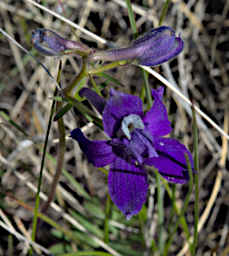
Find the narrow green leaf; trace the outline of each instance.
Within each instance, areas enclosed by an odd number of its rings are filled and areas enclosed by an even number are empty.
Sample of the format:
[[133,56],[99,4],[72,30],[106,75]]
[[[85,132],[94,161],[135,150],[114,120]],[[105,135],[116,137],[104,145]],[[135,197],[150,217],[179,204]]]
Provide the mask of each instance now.
[[199,213],[199,181],[198,177],[199,169],[199,162],[198,143],[198,131],[196,119],[196,113],[194,108],[192,108],[193,124],[194,145],[194,168],[196,172],[194,174],[195,193],[194,212],[194,236],[192,248],[192,255],[194,256],[198,242],[198,231]]
[[69,103],[67,104],[59,110],[55,116],[54,117],[53,121],[56,121],[63,117],[72,107],[72,105],[73,104]]
[[76,252],[72,253],[62,254],[59,256],[113,256],[110,254],[105,252],[95,251],[83,251],[81,252]]
[[171,0],[166,0],[166,1],[163,6],[162,12],[159,20],[159,26],[161,26],[167,13],[169,5]]
[[105,215],[104,230],[104,242],[107,243],[109,242],[109,221],[111,210],[111,206],[112,204],[111,199],[109,195],[108,193],[106,202]]
[[135,19],[134,13],[132,7],[131,2],[130,0],[126,0],[126,2],[128,13],[129,18],[132,31],[135,36],[137,36],[137,29]]

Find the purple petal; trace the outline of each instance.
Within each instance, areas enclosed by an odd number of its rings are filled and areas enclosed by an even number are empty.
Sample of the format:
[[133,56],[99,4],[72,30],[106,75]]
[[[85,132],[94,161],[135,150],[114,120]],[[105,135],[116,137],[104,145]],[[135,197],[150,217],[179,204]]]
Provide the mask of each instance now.
[[155,142],[155,148],[159,156],[159,157],[150,158],[145,161],[145,164],[152,166],[158,169],[159,173],[166,179],[171,182],[175,183],[179,183],[181,184],[186,183],[189,179],[188,170],[185,155],[186,153],[188,156],[193,170],[193,161],[191,153],[187,149],[184,145],[178,142],[177,140],[168,138],[158,138]]
[[132,155],[138,162],[139,164],[143,164],[145,158],[157,157],[158,155],[154,148],[152,138],[143,130],[139,129],[135,129],[131,134],[131,141],[127,140],[126,145],[128,150]]
[[136,114],[140,116],[141,118],[143,115],[142,106],[142,102],[139,97],[122,93],[118,96],[111,97],[107,102],[107,103],[104,109],[103,116],[103,121],[104,131],[111,137],[115,137],[117,132],[120,127],[122,119],[126,116],[130,115],[131,114]]
[[183,50],[183,42],[181,38],[176,37],[175,40],[169,39],[169,38],[163,42],[157,50],[155,49],[151,49],[151,50],[148,54],[143,56],[140,58],[139,59],[139,64],[147,66],[155,66],[161,64],[174,58]]
[[158,88],[160,89],[154,90],[152,88],[152,94],[154,98],[154,103],[152,107],[145,115],[143,119],[143,121],[145,125],[145,129],[147,129],[152,136],[163,136],[169,134],[171,130],[170,121],[168,120],[168,116],[166,108],[162,101],[163,91],[163,87]]
[[94,166],[98,167],[102,167],[107,165],[113,162],[115,158],[115,156],[112,151],[112,147],[110,145],[109,146],[107,141],[91,141],[86,138],[79,128],[77,128],[72,131],[71,132],[71,137],[77,141],[78,142],[81,149],[87,157],[89,162],[91,162]]
[[148,66],[154,66],[162,63],[167,61],[176,56],[182,51],[183,47],[183,42],[181,38],[175,36],[175,32],[170,27],[162,26],[151,31],[147,33],[142,37],[140,39],[136,40],[133,46],[138,50],[138,59],[140,64]]
[[112,200],[122,212],[123,212],[127,219],[129,219],[134,215],[138,213],[141,209],[143,204],[145,203],[147,194],[148,186],[146,173],[144,169],[131,164],[120,158],[116,158],[116,159],[111,165],[108,177],[108,186],[110,195]]
[[88,88],[84,88],[80,90],[79,95],[82,97],[88,98],[87,99],[98,111],[98,112],[102,114],[103,111],[106,104],[106,100],[100,96],[95,92],[92,90]]

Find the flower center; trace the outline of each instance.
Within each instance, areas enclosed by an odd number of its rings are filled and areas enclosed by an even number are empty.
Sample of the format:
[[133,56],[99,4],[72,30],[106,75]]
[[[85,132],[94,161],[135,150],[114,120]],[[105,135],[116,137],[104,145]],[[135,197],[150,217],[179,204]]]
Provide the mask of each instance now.
[[123,118],[121,125],[121,129],[122,131],[129,140],[131,140],[131,132],[135,129],[144,129],[144,124],[140,116],[139,116],[135,114],[131,114]]

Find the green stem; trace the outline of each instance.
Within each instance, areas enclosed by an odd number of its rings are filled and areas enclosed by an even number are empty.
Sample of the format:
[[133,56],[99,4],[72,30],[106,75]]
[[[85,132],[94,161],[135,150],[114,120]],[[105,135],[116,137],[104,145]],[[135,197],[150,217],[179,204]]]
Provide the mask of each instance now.
[[100,73],[111,69],[115,68],[119,66],[128,64],[128,61],[127,60],[124,60],[120,61],[116,61],[100,67],[98,68],[94,68],[90,70],[88,70],[88,74],[92,75]]
[[83,57],[82,60],[83,64],[82,68],[80,72],[75,78],[70,85],[69,85],[64,89],[63,90],[63,94],[66,95],[70,95],[72,94],[72,90],[79,84],[81,80],[87,76],[87,57]]
[[[62,117],[58,119],[58,128],[59,136],[58,153],[56,169],[56,172],[51,185],[51,189],[49,193],[47,201],[46,201],[42,207],[42,208],[41,212],[45,213],[47,210],[55,195],[57,185],[58,185],[59,178],[62,172],[62,170],[64,162],[64,157],[66,145],[65,140],[65,129],[64,124],[63,117]],[[56,112],[58,112],[61,108],[63,104],[63,102],[57,102],[56,107]],[[57,80],[58,84],[60,82],[61,70],[61,63],[60,61],[58,76]]]
[[147,109],[149,110],[152,106],[153,102],[152,97],[151,90],[148,79],[148,73],[144,70],[142,69],[143,76],[144,80],[144,86],[146,95],[147,103]]
[[104,231],[104,241],[105,243],[109,243],[109,220],[111,209],[111,199],[109,195],[108,193],[106,202],[105,215]]
[[192,111],[193,113],[193,125],[194,143],[194,167],[195,171],[196,171],[194,175],[195,193],[194,212],[194,236],[192,248],[192,255],[195,255],[195,253],[198,241],[198,230],[199,212],[199,182],[198,178],[199,166],[198,147],[198,132],[196,118],[196,114],[194,109],[194,107]]
[[[42,181],[44,165],[45,163],[46,153],[47,149],[48,141],[49,136],[52,122],[52,119],[54,114],[55,104],[55,100],[53,100],[50,113],[46,135],[45,139],[44,146],[41,163],[40,169],[40,173],[38,182],[38,186],[36,195],[36,199],[35,204],[33,221],[32,230],[32,237],[31,235],[32,241],[35,241],[36,235],[37,224],[38,218],[38,212],[40,200],[40,194]],[[57,94],[58,90],[57,87],[54,92],[54,99]],[[32,251],[29,252],[32,253]]]
[[159,237],[159,247],[160,255],[162,255],[164,250],[164,229],[163,225],[164,219],[164,215],[163,200],[164,194],[162,190],[163,188],[160,179],[160,175],[156,170],[155,174],[156,178],[157,192],[157,201],[158,215],[158,219]]
[[95,90],[98,95],[102,96],[101,92],[100,92],[99,88],[96,83],[92,75],[90,74],[89,73],[89,77],[92,84]]
[[129,18],[131,26],[132,31],[135,36],[137,36],[137,30],[136,23],[133,10],[132,7],[131,2],[130,0],[126,0],[126,2],[128,13]]
[[167,13],[169,5],[171,0],[166,0],[165,5],[164,3],[162,11],[159,21],[159,26],[161,26]]

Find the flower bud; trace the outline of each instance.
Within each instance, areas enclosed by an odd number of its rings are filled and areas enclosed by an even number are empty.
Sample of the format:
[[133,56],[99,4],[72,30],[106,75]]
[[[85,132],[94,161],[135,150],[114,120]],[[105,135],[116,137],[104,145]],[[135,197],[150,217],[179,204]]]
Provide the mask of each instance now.
[[65,39],[53,31],[48,29],[36,29],[32,34],[32,42],[35,48],[40,52],[45,55],[50,56],[57,56],[66,54],[75,53],[81,56],[85,56],[90,54],[93,50],[83,44],[72,40],[69,40]]
[[155,66],[165,62],[175,57],[182,51],[183,47],[183,42],[181,38],[176,36],[174,30],[169,27],[163,26],[152,30],[136,40],[128,47],[124,48],[118,48],[105,51],[97,51],[91,55],[90,59],[93,60],[111,61],[115,61],[128,60],[137,61],[138,64],[142,65],[151,66]]

